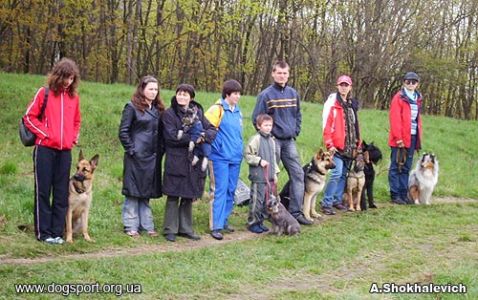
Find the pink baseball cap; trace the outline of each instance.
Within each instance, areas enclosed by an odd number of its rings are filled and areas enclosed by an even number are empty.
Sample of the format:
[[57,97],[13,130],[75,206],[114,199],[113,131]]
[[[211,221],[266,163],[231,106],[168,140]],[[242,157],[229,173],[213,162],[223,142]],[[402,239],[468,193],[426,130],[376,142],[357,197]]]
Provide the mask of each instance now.
[[345,75],[340,76],[337,80],[337,85],[340,85],[342,83],[346,83],[350,85],[352,85],[352,80],[349,76]]

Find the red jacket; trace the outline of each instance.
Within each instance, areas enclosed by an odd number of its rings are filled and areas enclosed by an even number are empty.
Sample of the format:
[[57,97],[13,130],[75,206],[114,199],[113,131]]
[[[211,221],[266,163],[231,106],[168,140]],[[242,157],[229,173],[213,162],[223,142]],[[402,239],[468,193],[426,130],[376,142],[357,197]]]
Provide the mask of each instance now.
[[[409,148],[411,144],[411,107],[408,98],[402,89],[393,96],[390,107],[389,118],[390,127],[389,136],[389,146],[394,147],[398,147],[397,141],[402,140],[406,148]],[[417,101],[418,108],[417,125],[418,123],[417,132],[417,136],[416,149],[421,149],[422,129],[422,124],[420,112],[421,110],[422,99],[420,94],[418,94]]]
[[42,120],[38,119],[44,99],[45,88],[40,88],[31,102],[28,106],[27,111],[24,117],[25,126],[33,132],[37,137],[35,144],[59,150],[70,150],[78,141],[81,119],[79,103],[79,96],[70,97],[68,93],[63,91],[58,96],[51,90],[49,91],[48,100]]
[[[324,105],[323,116],[323,140],[325,145],[327,149],[334,147],[341,151],[343,151],[345,147],[345,138],[346,126],[344,116],[344,111],[341,105],[337,100],[337,95],[338,94],[334,93],[329,96]],[[358,124],[358,119],[357,117],[356,108],[354,108],[355,115],[356,119],[357,145],[358,147],[361,143],[360,138],[360,132]],[[353,103],[353,107],[357,107],[357,103]]]

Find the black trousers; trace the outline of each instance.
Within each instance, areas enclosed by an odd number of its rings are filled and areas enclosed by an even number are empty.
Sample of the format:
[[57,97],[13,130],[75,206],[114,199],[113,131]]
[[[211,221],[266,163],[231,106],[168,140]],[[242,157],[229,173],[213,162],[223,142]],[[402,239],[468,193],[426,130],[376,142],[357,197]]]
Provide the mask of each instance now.
[[[50,237],[62,237],[64,232],[65,223],[65,219],[68,207],[68,189],[71,164],[71,150],[58,150],[41,146],[35,146],[33,154],[35,189],[34,218],[35,235],[38,240],[44,240]],[[50,196],[51,192],[54,200],[50,203]]]
[[192,215],[192,198],[183,198],[171,196],[168,196],[166,201],[165,214],[163,228],[163,234],[176,234],[180,233],[187,234],[193,234]]

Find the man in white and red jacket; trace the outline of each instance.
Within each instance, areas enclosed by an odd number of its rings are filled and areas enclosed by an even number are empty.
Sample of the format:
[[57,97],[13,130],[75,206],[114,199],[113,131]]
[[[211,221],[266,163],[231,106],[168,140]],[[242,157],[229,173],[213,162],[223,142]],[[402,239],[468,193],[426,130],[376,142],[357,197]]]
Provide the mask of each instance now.
[[346,181],[347,172],[352,160],[353,152],[360,144],[360,133],[357,113],[358,107],[358,102],[350,97],[350,92],[352,88],[352,79],[346,75],[342,75],[337,80],[337,92],[330,94],[324,105],[323,116],[323,140],[328,151],[332,152],[334,155],[333,159],[335,163],[336,167],[330,171],[329,178],[324,191],[324,197],[321,204],[323,213],[329,215],[335,215],[333,207],[340,210],[348,210],[342,203],[342,199]]
[[[71,150],[78,140],[81,120],[80,114],[79,97],[77,93],[77,88],[79,81],[79,73],[78,68],[72,60],[63,57],[53,68],[48,77],[48,94],[46,107],[42,116],[40,116],[45,96],[46,88],[40,88],[31,102],[23,119],[26,127],[36,135],[36,141],[33,155],[35,183],[34,225],[36,238],[50,244],[62,244],[65,222],[65,218],[68,206],[68,187],[71,164]],[[50,193],[53,193],[53,201],[50,205]]]
[[389,119],[390,123],[389,140],[389,145],[391,148],[391,160],[388,177],[389,181],[391,201],[396,204],[414,204],[409,200],[407,195],[409,174],[412,165],[414,152],[421,148],[421,144],[422,124],[420,114],[422,99],[421,95],[416,89],[419,83],[419,76],[413,72],[407,72],[403,79],[403,88],[393,96],[390,106]]

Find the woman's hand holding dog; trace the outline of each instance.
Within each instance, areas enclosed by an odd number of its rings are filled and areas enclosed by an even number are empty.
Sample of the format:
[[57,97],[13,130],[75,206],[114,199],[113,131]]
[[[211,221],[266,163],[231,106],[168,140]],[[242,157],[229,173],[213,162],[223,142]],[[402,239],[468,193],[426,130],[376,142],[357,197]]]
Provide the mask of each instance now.
[[261,158],[260,165],[260,166],[264,168],[268,166],[269,164],[270,163],[265,160],[262,160]]

